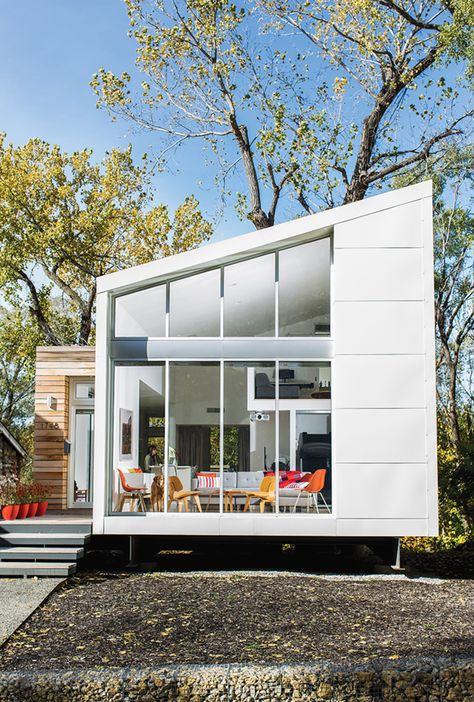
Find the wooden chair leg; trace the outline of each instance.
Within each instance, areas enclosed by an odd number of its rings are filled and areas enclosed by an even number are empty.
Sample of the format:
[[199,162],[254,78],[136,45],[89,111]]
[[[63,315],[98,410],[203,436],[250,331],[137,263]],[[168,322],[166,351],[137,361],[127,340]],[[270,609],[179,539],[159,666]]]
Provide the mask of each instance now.
[[125,498],[125,496],[122,492],[119,496],[116,507],[116,510],[114,511],[121,512],[123,511],[123,506]]
[[170,512],[171,507],[173,502],[173,500],[169,500],[168,503],[167,511]]
[[248,496],[247,495],[246,500],[244,507],[244,512],[249,511],[250,505],[250,496]]
[[260,502],[260,511],[262,514],[265,510],[265,501],[262,499]]
[[196,495],[195,494],[194,499],[198,512],[201,512],[202,514],[202,510],[199,497],[200,496]]
[[189,499],[187,496],[185,499],[184,497],[184,502],[185,512],[189,512]]
[[145,501],[143,495],[139,495],[139,504],[141,507],[143,512],[146,513],[146,508]]

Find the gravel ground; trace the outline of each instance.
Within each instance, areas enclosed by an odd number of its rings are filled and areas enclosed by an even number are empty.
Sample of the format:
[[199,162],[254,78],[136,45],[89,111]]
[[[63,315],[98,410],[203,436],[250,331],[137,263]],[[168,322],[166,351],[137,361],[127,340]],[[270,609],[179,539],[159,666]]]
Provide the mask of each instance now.
[[465,580],[411,580],[400,576],[344,577],[325,577],[279,573],[252,574],[239,572],[220,574],[177,574],[141,573],[85,574],[71,578],[48,599],[2,648],[0,670],[23,670],[125,666],[157,666],[173,663],[185,664],[334,662],[363,663],[383,659],[394,660],[424,656],[448,656],[473,654],[474,582]]
[[25,579],[21,578],[2,579],[0,581],[0,645],[10,636],[56,587],[65,579],[59,578]]

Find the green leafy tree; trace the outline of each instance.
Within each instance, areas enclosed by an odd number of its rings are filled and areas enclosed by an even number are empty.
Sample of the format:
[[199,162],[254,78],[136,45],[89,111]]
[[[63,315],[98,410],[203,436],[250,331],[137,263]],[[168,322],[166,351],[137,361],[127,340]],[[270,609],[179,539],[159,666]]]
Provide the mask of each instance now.
[[251,220],[257,229],[273,225],[281,197],[292,192],[305,212],[313,212],[321,201],[326,205],[359,200],[385,180],[430,157],[461,134],[473,112],[457,105],[455,85],[448,83],[444,68],[448,62],[462,62],[460,73],[472,64],[473,0],[424,0],[416,5],[406,0],[255,0],[239,6],[229,0],[126,0],[136,51],[136,65],[143,78],[139,88],[129,74],[115,75],[102,67],[91,82],[98,97],[98,104],[158,135],[162,162],[179,146],[192,141],[207,144],[207,154],[215,153],[216,179],[226,193],[227,176],[238,169],[246,185],[244,192],[232,191],[239,213]]
[[453,530],[474,534],[474,430],[472,410],[474,395],[472,371],[474,315],[472,302],[474,297],[473,274],[474,217],[472,211],[474,160],[474,148],[449,151],[442,161],[432,160],[422,168],[420,165],[397,180],[397,184],[406,185],[429,177],[433,178],[434,194],[435,316],[437,351],[438,447],[439,479],[442,529],[445,537]]
[[45,344],[57,345],[75,343],[87,344],[93,341],[96,292],[96,278],[105,274],[195,247],[211,236],[211,226],[204,218],[194,197],[187,197],[171,217],[166,206],[153,204],[147,164],[135,165],[130,149],[110,151],[101,163],[94,162],[90,149],[69,154],[38,139],[33,139],[23,146],[7,145],[3,136],[0,140],[0,284],[6,300],[14,306],[25,300]]
[[[416,5],[410,1],[374,0],[261,0],[261,4],[273,18],[272,25],[279,31],[293,31],[303,39],[309,52],[312,47],[335,72],[333,92],[340,104],[340,112],[333,115],[333,127],[322,132],[304,123],[306,134],[303,147],[305,169],[300,169],[300,201],[308,212],[312,210],[303,193],[315,191],[322,179],[337,173],[337,178],[328,182],[329,187],[342,194],[342,202],[347,203],[362,199],[370,188],[407,167],[425,160],[451,139],[461,134],[463,125],[473,116],[473,111],[456,105],[457,93],[445,78],[443,67],[450,61],[471,61],[473,52],[468,43],[474,38],[473,1],[424,0]],[[403,109],[411,114],[404,116],[408,129],[402,128]]]
[[34,383],[34,365],[36,346],[41,343],[42,338],[39,330],[24,305],[11,309],[4,307],[0,308],[0,420],[13,432],[21,430],[25,423],[33,415],[32,394]]
[[[31,458],[32,453],[33,435],[35,360],[36,345],[42,343],[42,335],[24,303],[13,308],[0,307],[0,420],[20,442]],[[26,476],[31,467],[31,462],[28,458],[22,465],[22,472]]]
[[[114,115],[124,116],[163,136],[162,160],[183,142],[200,140],[206,143],[209,155],[216,152],[218,159],[218,177],[224,188],[227,175],[238,165],[242,166],[247,192],[235,195],[239,207],[258,229],[273,225],[281,194],[297,167],[292,155],[293,138],[283,131],[281,94],[274,93],[270,64],[274,62],[267,52],[260,54],[255,49],[258,33],[257,18],[253,15],[251,4],[242,8],[227,0],[192,0],[188,2],[127,0],[131,28],[137,47],[137,65],[144,75],[139,96],[133,96],[130,87],[131,76],[125,72],[118,76],[102,68],[91,82],[102,104],[106,105]],[[276,154],[265,138],[269,132],[275,141],[278,132],[284,147]],[[250,114],[255,109],[261,127],[256,129]],[[265,186],[271,190],[266,208],[263,203]],[[288,96],[293,87],[279,86]]]

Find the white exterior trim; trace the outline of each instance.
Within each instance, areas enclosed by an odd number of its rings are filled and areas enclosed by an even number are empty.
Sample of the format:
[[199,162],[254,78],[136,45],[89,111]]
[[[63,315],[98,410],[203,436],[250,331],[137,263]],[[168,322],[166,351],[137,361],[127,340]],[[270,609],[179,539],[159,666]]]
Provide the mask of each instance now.
[[221,242],[211,243],[200,248],[103,276],[97,279],[98,292],[112,292],[116,294],[130,286],[142,284],[146,281],[151,284],[172,275],[181,274],[211,265],[217,266],[236,258],[264,252],[276,244],[288,244],[301,237],[305,239],[314,234],[327,235],[332,227],[343,222],[347,222],[374,213],[386,210],[431,196],[432,192],[431,180],[422,183],[368,198],[364,200],[300,218],[265,229],[227,239]]

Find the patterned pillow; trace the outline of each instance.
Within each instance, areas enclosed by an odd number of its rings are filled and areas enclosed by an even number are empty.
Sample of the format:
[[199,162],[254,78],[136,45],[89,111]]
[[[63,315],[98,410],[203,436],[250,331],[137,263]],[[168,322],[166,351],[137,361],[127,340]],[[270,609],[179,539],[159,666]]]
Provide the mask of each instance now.
[[215,473],[195,473],[198,480],[198,489],[209,488],[217,488],[221,485],[219,479]]
[[293,482],[285,486],[287,488],[285,489],[301,490],[305,488],[309,483],[309,481],[301,481],[299,482]]

